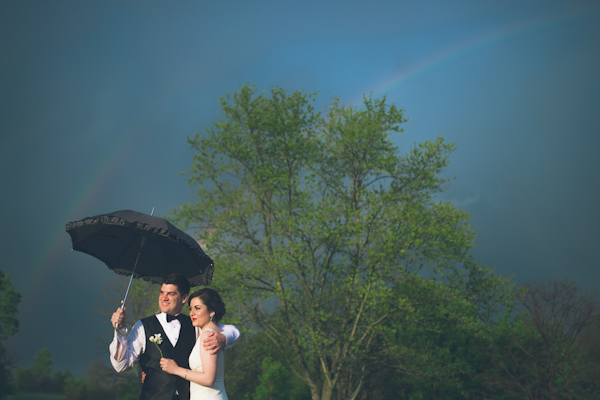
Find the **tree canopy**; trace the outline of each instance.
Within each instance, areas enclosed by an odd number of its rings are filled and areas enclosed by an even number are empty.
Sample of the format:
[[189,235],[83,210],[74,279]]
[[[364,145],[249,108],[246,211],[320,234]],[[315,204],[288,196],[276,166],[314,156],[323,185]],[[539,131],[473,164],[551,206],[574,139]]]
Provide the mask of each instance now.
[[472,310],[455,315],[464,324],[478,324],[494,302],[500,298],[505,282],[470,257],[476,235],[468,222],[469,214],[436,197],[449,185],[442,173],[455,146],[441,138],[413,145],[403,155],[394,144],[393,135],[401,134],[405,112],[386,100],[364,97],[362,107],[345,106],[336,98],[321,112],[315,110],[316,95],[273,87],[268,94],[246,84],[220,100],[222,114],[206,131],[188,139],[195,152],[188,182],[195,187],[198,199],[175,210],[173,218],[187,228],[194,227],[207,252],[216,261],[214,285],[229,299],[228,310],[237,310],[257,331],[267,335],[297,375],[308,385],[313,399],[356,399],[377,362],[371,355],[390,337],[397,320],[427,318],[419,309],[421,304],[451,303],[444,312],[451,313],[453,308]]
[[16,317],[18,312],[18,305],[21,300],[21,295],[15,289],[9,278],[9,275],[0,270],[0,340],[5,340],[10,336],[18,332],[19,323]]
[[0,397],[6,394],[12,393],[14,389],[12,379],[12,371],[8,368],[11,363],[5,349],[4,345],[1,341],[18,332],[19,324],[17,317],[18,309],[18,305],[21,300],[21,295],[16,290],[10,280],[9,275],[0,270]]

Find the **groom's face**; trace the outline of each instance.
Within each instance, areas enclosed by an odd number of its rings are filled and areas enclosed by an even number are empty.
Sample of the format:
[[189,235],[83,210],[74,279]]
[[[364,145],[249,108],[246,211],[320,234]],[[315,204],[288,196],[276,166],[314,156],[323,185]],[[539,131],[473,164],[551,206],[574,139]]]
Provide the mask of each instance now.
[[181,295],[177,286],[172,284],[163,284],[161,287],[158,301],[160,310],[165,313],[172,315],[176,315],[180,313],[187,299],[188,295]]

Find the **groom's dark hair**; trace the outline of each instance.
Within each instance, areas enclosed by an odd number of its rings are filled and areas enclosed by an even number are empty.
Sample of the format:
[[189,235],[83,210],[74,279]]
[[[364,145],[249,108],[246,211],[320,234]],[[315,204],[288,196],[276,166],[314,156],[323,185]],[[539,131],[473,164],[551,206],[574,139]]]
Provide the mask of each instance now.
[[185,295],[189,294],[190,288],[190,284],[187,278],[180,274],[173,273],[168,275],[163,278],[162,284],[171,284],[177,286],[178,290],[181,295]]

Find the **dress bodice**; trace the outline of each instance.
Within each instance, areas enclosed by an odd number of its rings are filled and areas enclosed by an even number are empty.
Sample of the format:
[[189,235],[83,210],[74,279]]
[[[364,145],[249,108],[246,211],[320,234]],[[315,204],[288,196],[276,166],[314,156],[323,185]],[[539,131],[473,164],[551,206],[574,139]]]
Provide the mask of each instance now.
[[[224,356],[222,348],[217,354],[217,370],[215,382],[212,386],[205,386],[190,382],[190,400],[228,400],[225,390],[224,381]],[[191,370],[198,371],[203,371],[200,354],[202,343],[201,335],[203,334],[201,330],[195,345],[189,357],[189,365]],[[206,331],[213,331],[215,330],[210,328]]]

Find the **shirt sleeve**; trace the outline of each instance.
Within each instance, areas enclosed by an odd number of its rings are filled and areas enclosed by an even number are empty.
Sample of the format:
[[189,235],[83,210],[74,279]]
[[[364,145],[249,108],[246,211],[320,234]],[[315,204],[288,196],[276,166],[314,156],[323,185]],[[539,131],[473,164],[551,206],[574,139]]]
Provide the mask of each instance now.
[[[121,336],[115,331],[113,340],[109,346],[110,358],[111,363],[116,372],[120,373],[131,369],[139,359],[140,355],[145,351],[145,344],[146,342],[145,331],[141,321],[137,321],[133,328],[127,336]],[[121,345],[120,359],[114,359],[117,352],[118,345]]]
[[226,349],[231,347],[235,345],[237,342],[240,336],[240,332],[237,327],[236,327],[232,325],[227,325],[219,324],[219,328],[221,329],[221,333],[226,337]]

